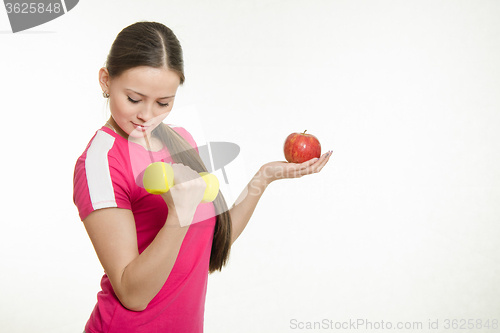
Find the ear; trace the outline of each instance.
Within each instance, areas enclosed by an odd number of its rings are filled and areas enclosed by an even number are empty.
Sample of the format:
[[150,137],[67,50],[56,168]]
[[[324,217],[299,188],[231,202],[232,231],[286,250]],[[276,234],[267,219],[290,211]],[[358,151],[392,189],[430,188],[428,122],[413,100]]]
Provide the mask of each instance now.
[[99,83],[103,92],[105,92],[109,93],[109,87],[110,79],[108,70],[104,67],[102,67],[99,71]]

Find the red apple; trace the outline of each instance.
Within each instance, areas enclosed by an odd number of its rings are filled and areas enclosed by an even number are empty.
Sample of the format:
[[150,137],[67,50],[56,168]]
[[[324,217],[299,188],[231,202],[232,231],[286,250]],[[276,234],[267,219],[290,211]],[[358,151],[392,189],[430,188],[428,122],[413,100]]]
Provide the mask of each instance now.
[[316,157],[319,158],[321,154],[321,145],[318,139],[313,135],[304,133],[308,130],[306,130],[302,133],[293,133],[289,135],[286,139],[284,143],[284,152],[286,160],[291,163],[302,163]]

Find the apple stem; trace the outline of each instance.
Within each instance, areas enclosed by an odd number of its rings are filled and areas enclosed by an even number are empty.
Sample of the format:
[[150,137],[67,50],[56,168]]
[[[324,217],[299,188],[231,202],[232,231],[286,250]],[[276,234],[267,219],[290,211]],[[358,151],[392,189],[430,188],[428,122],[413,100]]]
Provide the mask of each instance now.
[[308,130],[306,130],[301,134],[304,135],[306,134],[304,133]]

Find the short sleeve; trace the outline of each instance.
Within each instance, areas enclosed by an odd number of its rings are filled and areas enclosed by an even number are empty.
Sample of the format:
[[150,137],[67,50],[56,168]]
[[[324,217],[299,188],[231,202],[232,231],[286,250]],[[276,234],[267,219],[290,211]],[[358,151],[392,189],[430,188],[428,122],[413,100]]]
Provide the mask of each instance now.
[[100,131],[92,141],[87,150],[77,161],[75,167],[73,183],[73,199],[82,221],[93,211],[99,209],[113,207],[131,209],[130,188],[123,165],[113,156],[109,156],[109,152],[113,146],[114,138],[107,133]]

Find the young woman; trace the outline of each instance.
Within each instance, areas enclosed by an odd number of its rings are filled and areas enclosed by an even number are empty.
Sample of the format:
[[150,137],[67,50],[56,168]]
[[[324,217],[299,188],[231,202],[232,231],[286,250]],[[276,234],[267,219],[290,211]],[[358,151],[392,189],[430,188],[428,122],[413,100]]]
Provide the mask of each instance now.
[[[112,44],[105,67],[99,70],[99,80],[104,97],[108,99],[111,116],[104,126],[97,131],[76,163],[74,175],[74,202],[105,272],[101,281],[101,290],[97,295],[97,302],[85,327],[85,333],[112,332],[124,333],[129,332],[202,332],[205,300],[208,274],[220,270],[227,262],[231,246],[244,229],[266,187],[275,180],[300,177],[320,171],[330,159],[331,151],[317,159],[298,164],[275,162],[264,164],[253,177],[233,206],[229,210],[221,191],[213,202],[201,203],[206,184],[198,173],[206,171],[192,136],[182,127],[173,128],[162,122],[172,109],[177,89],[184,81],[182,49],[177,38],[169,28],[157,22],[138,22],[123,29]],[[155,160],[171,163],[175,174],[175,185],[169,192],[159,195],[150,194],[141,185],[141,175],[147,165]]]

